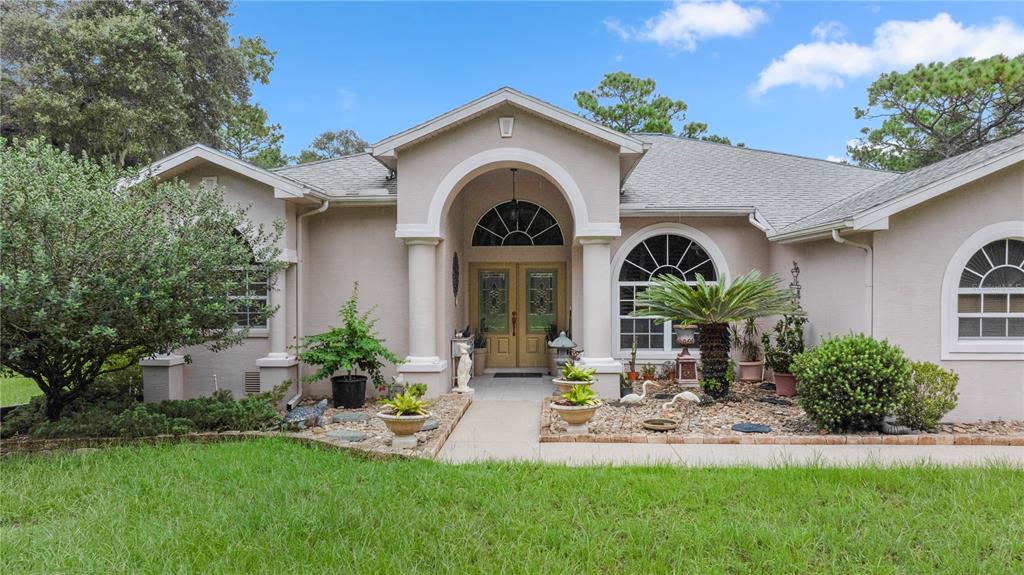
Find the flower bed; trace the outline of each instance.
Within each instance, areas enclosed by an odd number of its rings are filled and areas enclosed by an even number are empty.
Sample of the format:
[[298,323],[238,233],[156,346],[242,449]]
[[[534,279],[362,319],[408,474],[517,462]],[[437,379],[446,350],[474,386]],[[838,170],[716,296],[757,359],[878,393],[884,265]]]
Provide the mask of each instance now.
[[[702,397],[703,404],[693,406],[680,402],[672,410],[664,410],[663,405],[670,399],[655,399],[654,395],[681,392],[674,382],[660,382],[648,387],[648,396],[641,406],[626,409],[610,402],[599,410],[590,423],[590,433],[585,435],[569,435],[563,422],[551,412],[547,402],[542,402],[540,442],[674,443],[816,444],[999,445],[1024,445],[1024,421],[942,424],[936,433],[905,435],[885,435],[875,432],[844,434],[827,434],[820,432],[799,405],[799,398],[780,398],[771,389],[761,389],[761,383],[736,383],[726,399],[713,402],[698,390],[692,390]],[[658,432],[645,429],[641,424],[644,419],[666,417],[679,420],[679,429],[669,432]],[[772,429],[767,433],[743,433],[731,430],[732,425],[744,422],[766,424]]]
[[[357,409],[342,409],[328,408],[324,416],[324,425],[299,431],[298,435],[334,445],[342,445],[356,449],[381,453],[401,454],[425,457],[435,456],[470,404],[471,396],[460,394],[447,394],[431,400],[429,410],[439,424],[436,428],[415,433],[418,440],[417,447],[408,449],[393,448],[390,444],[392,436],[383,422],[375,416],[383,408],[375,401],[368,401],[365,407]],[[356,442],[348,438],[358,435],[364,436]]]

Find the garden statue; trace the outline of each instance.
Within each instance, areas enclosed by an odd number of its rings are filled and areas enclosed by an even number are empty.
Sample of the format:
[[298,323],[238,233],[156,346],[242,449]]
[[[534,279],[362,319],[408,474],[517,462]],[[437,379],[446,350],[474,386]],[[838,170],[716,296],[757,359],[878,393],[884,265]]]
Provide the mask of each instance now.
[[700,397],[690,391],[684,391],[675,395],[670,401],[663,404],[661,409],[667,411],[675,407],[675,405],[679,400],[685,403],[688,421],[687,426],[688,431],[691,427],[692,415],[692,407],[701,403]]
[[471,378],[472,372],[472,359],[470,353],[473,347],[465,343],[459,343],[459,348],[460,356],[457,369],[457,384],[452,391],[459,393],[466,393],[470,394],[474,392],[473,388],[468,387],[468,383]]

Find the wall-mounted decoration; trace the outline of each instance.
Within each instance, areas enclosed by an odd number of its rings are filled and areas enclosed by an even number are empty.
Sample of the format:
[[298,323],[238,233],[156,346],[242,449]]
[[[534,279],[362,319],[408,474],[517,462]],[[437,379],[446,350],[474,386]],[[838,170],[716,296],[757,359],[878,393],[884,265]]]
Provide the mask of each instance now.
[[460,264],[457,252],[453,253],[452,274],[452,285],[453,295],[455,299],[455,304],[457,307],[460,284]]

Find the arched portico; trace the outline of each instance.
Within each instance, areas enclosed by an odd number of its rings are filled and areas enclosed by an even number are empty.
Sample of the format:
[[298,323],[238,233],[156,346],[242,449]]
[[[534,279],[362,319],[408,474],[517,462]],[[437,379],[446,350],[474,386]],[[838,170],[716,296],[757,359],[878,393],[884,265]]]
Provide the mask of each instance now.
[[592,198],[588,198],[568,169],[543,153],[525,148],[503,147],[479,152],[458,162],[440,180],[420,221],[399,223],[395,234],[408,245],[409,269],[409,355],[400,369],[408,381],[424,381],[434,394],[447,391],[447,341],[438,326],[443,320],[438,312],[446,292],[437,288],[446,281],[437,271],[444,268],[445,260],[439,258],[445,238],[446,218],[460,192],[477,177],[493,171],[516,168],[534,173],[544,178],[562,194],[571,214],[572,226],[563,226],[566,242],[580,246],[575,252],[581,259],[583,277],[579,278],[581,301],[574,301],[572,307],[581,317],[582,330],[575,335],[585,349],[584,363],[599,370],[598,392],[609,395],[617,392],[621,364],[612,357],[611,326],[607,311],[611,305],[610,244],[620,233],[618,221],[594,223],[590,220]]

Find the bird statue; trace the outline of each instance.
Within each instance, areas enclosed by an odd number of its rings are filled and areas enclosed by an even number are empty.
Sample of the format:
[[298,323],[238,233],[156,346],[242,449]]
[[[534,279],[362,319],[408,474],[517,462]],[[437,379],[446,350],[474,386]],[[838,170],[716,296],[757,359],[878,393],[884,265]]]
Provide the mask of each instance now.
[[645,399],[647,394],[647,387],[653,383],[651,380],[646,380],[642,385],[641,394],[631,393],[619,399],[618,404],[625,409],[623,413],[623,417],[620,422],[620,426],[623,425],[626,415],[630,414],[631,423],[633,419],[631,411],[637,407],[639,407]]
[[667,411],[674,407],[677,402],[681,400],[687,404],[687,417],[688,418],[687,429],[689,430],[691,426],[692,416],[692,407],[701,403],[701,398],[691,391],[684,391],[675,395],[670,401],[663,404],[661,409]]

